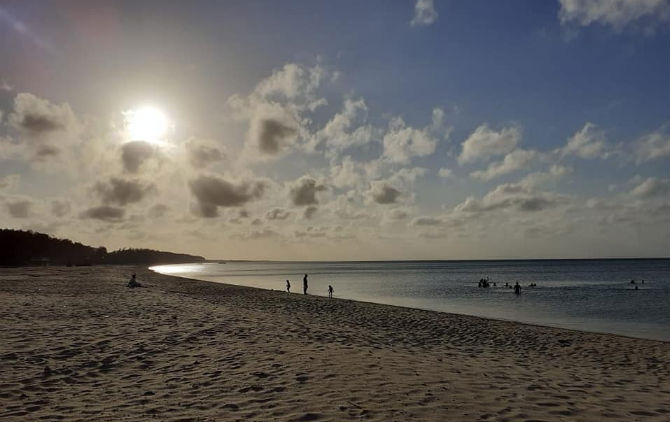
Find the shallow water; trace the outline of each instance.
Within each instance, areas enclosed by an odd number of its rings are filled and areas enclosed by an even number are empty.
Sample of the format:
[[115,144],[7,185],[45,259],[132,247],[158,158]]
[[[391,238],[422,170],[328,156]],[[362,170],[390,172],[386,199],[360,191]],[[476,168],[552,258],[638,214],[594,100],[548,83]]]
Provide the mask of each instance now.
[[[670,340],[670,259],[640,259],[636,260],[543,260],[521,261],[395,261],[373,262],[280,262],[238,261],[169,265],[152,267],[156,272],[204,280],[284,291],[286,278],[291,281],[292,292],[302,293],[302,275],[309,274],[309,293],[326,296],[329,283],[334,287],[336,297],[501,319],[588,331],[603,332],[652,339]],[[523,286],[522,295],[516,296],[511,288],[503,287],[506,282],[512,284],[518,281]],[[498,287],[478,288],[478,279],[487,277]],[[637,291],[629,282],[636,279]],[[527,287],[532,281],[537,287]]]

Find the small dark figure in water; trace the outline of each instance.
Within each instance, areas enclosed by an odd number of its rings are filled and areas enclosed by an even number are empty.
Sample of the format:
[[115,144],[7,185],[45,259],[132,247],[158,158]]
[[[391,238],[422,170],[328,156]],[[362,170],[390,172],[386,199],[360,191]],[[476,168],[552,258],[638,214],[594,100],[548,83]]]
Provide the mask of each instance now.
[[307,281],[308,276],[306,273],[303,278],[303,291],[305,295],[307,294],[308,286],[308,279]]
[[333,285],[329,285],[328,288],[329,298],[332,298],[334,290],[332,286]]
[[497,287],[497,283],[495,281],[493,284],[493,287]]
[[644,280],[641,280],[641,284],[644,284]]
[[630,284],[636,284],[635,280],[633,278],[630,282]]
[[127,287],[131,288],[142,287],[141,283],[139,283],[136,279],[136,275],[137,274],[133,273],[127,285]]
[[514,287],[514,291],[516,295],[520,295],[521,289],[521,287],[517,281]]
[[509,287],[509,283],[507,281],[505,284],[505,287]]
[[290,289],[291,285],[289,280],[287,278],[286,283],[286,290],[289,294],[290,293]]
[[639,289],[637,285],[635,286],[635,290],[638,290]]

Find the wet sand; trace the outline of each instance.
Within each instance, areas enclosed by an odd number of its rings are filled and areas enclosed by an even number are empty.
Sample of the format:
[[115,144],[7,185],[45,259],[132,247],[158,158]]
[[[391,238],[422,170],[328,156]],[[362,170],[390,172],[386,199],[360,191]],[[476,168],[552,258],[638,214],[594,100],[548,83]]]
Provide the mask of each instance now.
[[[0,421],[51,420],[270,420],[291,421],[338,420],[577,421],[668,420],[670,409],[670,343],[567,330],[450,314],[188,280],[157,274],[141,267],[104,267],[0,269]],[[134,270],[146,288],[128,289],[124,284]]]

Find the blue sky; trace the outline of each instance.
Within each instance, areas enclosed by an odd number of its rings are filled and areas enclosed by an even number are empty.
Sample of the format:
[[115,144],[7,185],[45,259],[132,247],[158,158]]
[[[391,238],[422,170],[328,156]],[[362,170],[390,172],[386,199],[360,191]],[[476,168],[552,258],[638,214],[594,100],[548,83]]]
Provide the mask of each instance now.
[[[179,238],[179,251],[200,253],[213,258],[286,259],[413,259],[628,256],[666,256],[669,244],[668,204],[669,104],[668,5],[666,1],[584,0],[538,1],[339,1],[57,2],[9,1],[0,6],[0,222],[3,226],[34,229],[110,247],[134,245],[174,250],[171,240]],[[160,140],[133,139],[127,118],[147,103],[166,114],[170,124]]]

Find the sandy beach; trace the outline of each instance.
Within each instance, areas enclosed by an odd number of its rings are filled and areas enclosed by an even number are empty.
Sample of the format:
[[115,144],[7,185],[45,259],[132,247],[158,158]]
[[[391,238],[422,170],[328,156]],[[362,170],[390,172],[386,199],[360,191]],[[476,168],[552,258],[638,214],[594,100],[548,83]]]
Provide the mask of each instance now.
[[[0,268],[0,421],[51,420],[82,421],[95,420],[268,420],[291,421],[339,420],[578,421],[667,421],[670,410],[670,346],[664,342],[565,330],[435,312],[182,279],[154,273],[145,268],[102,266],[98,267]],[[147,288],[129,289],[124,285],[133,271]]]

